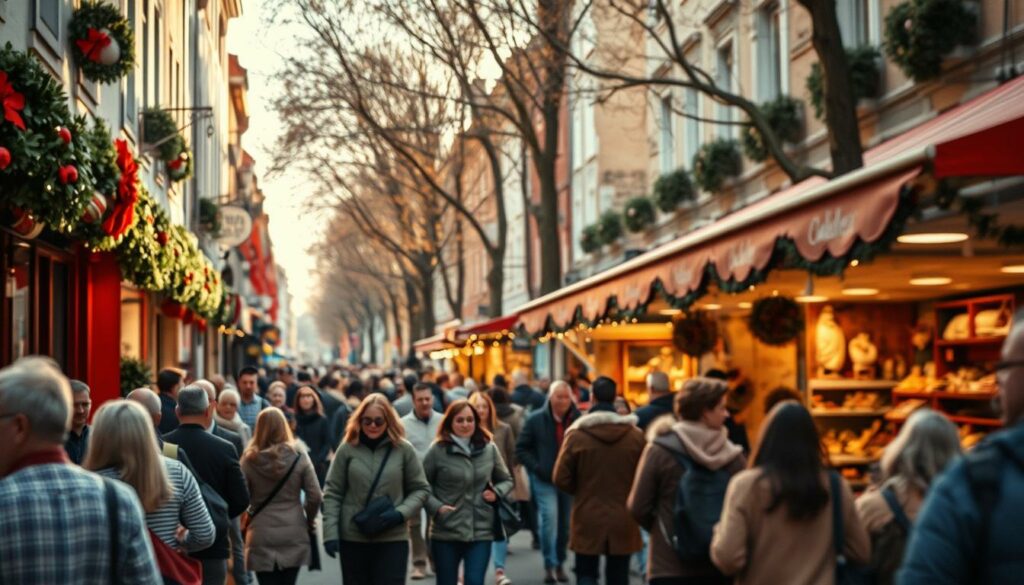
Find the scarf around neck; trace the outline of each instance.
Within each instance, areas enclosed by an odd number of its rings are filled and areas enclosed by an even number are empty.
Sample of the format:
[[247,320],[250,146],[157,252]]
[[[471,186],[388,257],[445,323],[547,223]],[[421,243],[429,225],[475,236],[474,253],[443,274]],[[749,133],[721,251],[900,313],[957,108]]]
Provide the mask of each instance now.
[[697,422],[683,420],[673,425],[672,429],[680,439],[687,453],[697,464],[712,470],[716,470],[726,466],[743,453],[742,448],[728,440],[728,431],[724,428],[716,430]]

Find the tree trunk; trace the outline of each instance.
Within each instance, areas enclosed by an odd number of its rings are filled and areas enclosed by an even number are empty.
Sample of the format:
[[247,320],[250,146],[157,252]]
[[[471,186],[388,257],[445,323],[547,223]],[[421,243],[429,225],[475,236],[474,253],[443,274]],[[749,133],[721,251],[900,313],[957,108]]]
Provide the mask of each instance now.
[[561,257],[558,214],[558,197],[554,156],[546,156],[541,160],[535,157],[540,186],[540,203],[537,215],[537,225],[540,242],[540,267],[541,273],[540,294],[546,294],[557,290],[561,285]]
[[377,355],[377,350],[378,352],[375,327],[376,319],[376,314],[371,310],[366,328],[368,341],[367,346],[369,350],[369,363],[374,364],[378,364]]
[[529,163],[528,158],[529,154],[524,143],[521,149],[521,162],[520,166],[521,180],[521,193],[523,209],[524,239],[524,269],[525,281],[528,297],[532,300],[537,296],[533,285],[533,265],[531,228],[532,204],[529,194]]
[[496,241],[489,245],[485,245],[490,257],[490,268],[486,278],[489,290],[488,311],[488,316],[493,318],[503,315],[504,262],[507,243],[508,221],[504,201],[504,177],[499,154],[493,143],[489,138],[484,138],[481,142],[488,157],[494,184],[494,201],[496,208],[497,230]]
[[436,324],[436,318],[434,310],[434,290],[435,284],[431,270],[424,271],[420,270],[420,293],[422,305],[422,325],[423,329],[421,338],[431,336],[435,334]]
[[834,174],[838,176],[859,168],[863,166],[862,150],[856,106],[853,94],[848,62],[838,23],[835,0],[800,0],[800,4],[808,10],[812,18],[812,41],[822,67],[825,108],[825,122],[828,129],[830,151]]

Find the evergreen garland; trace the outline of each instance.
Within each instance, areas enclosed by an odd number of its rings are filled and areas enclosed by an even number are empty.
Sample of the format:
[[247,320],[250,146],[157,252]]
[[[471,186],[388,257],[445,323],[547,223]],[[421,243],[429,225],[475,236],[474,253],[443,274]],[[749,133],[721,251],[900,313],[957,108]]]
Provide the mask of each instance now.
[[627,202],[623,218],[626,228],[632,233],[638,233],[643,231],[655,222],[655,210],[654,205],[649,198],[640,196],[631,199]]
[[909,0],[893,7],[885,17],[884,28],[886,54],[896,63],[907,76],[917,82],[921,82],[938,77],[941,73],[943,59],[959,45],[967,45],[974,42],[977,17],[964,0]]
[[[876,97],[880,91],[881,77],[878,62],[880,54],[876,48],[869,46],[862,46],[857,48],[846,50],[852,92],[855,101]],[[823,119],[825,104],[824,97],[823,74],[820,62],[816,62],[811,66],[811,71],[806,80],[806,85],[817,120]]]
[[656,206],[663,212],[670,213],[676,210],[682,203],[695,200],[696,196],[689,174],[685,169],[680,168],[669,173],[659,176],[654,185],[652,197]]
[[127,19],[120,14],[120,10],[114,5],[96,1],[86,0],[79,9],[75,11],[69,26],[72,53],[77,64],[86,78],[92,81],[102,83],[112,83],[131,72],[135,64],[135,47],[134,34]]
[[[801,102],[789,96],[781,96],[773,100],[760,105],[759,109],[767,120],[769,126],[777,138],[783,142],[794,143],[799,141],[802,129],[800,114]],[[752,123],[746,127],[742,137],[742,143],[744,152],[749,159],[758,162],[766,160],[769,154],[761,133]]]
[[695,155],[693,161],[693,172],[695,181],[704,191],[714,193],[720,191],[725,181],[729,178],[740,176],[742,168],[742,162],[736,141],[731,139],[720,138],[703,145]]

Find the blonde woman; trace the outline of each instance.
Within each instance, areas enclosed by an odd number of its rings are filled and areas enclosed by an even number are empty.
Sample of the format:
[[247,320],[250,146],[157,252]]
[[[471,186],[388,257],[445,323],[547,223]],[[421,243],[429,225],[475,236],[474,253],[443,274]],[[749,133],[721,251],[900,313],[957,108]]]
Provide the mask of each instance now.
[[191,472],[179,461],[161,456],[150,416],[139,403],[123,400],[106,402],[94,415],[89,448],[83,467],[105,476],[118,479],[129,485],[135,490],[146,514],[147,527],[166,545],[189,552],[201,551],[213,544],[215,535],[214,525],[203,500],[197,483]]
[[276,584],[292,585],[296,582],[300,568],[310,562],[311,555],[309,534],[315,530],[316,518],[322,499],[322,495],[313,465],[306,451],[298,446],[281,410],[271,407],[260,412],[257,418],[253,440],[245,451],[241,460],[241,468],[246,480],[251,498],[250,512],[251,519],[245,545],[245,562],[247,569],[255,571],[260,585]]
[[409,552],[408,533],[405,522],[419,513],[430,493],[430,488],[414,448],[404,437],[404,429],[388,400],[383,394],[371,394],[362,401],[349,419],[344,437],[328,470],[324,498],[324,547],[328,555],[335,557],[340,551],[343,583],[350,585],[405,585]]

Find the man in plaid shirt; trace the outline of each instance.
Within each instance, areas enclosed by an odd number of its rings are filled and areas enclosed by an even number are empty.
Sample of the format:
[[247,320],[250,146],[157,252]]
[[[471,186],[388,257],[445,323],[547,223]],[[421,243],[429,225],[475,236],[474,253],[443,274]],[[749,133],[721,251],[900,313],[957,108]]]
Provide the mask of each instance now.
[[0,473],[0,583],[23,584],[133,584],[158,585],[162,583],[139,502],[133,490],[121,482],[105,480],[70,463],[63,449],[63,442],[71,420],[71,390],[67,380],[50,360],[36,357],[22,359],[0,371]]

